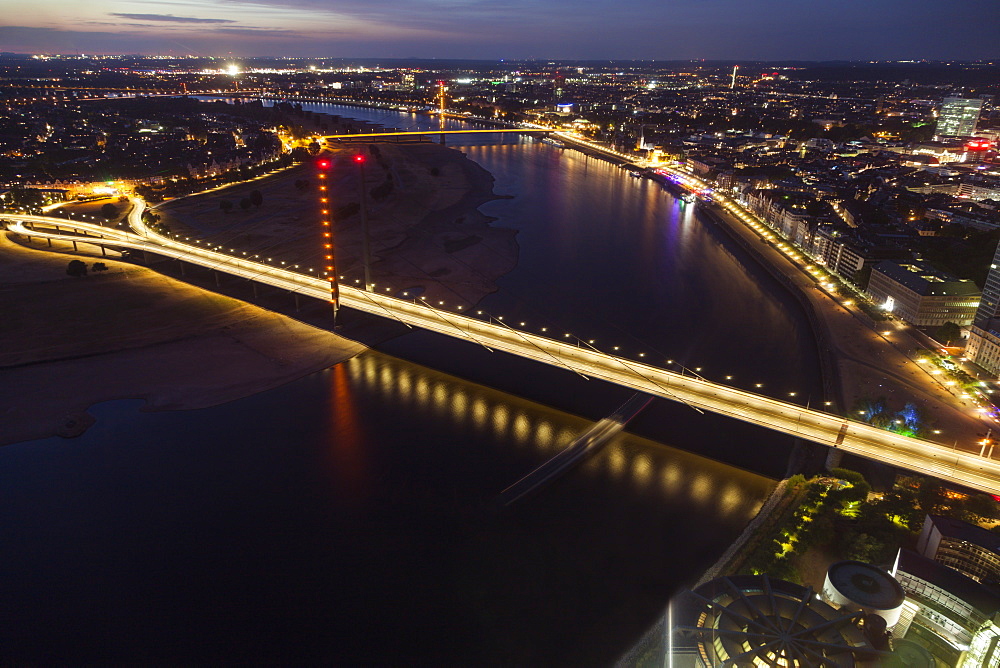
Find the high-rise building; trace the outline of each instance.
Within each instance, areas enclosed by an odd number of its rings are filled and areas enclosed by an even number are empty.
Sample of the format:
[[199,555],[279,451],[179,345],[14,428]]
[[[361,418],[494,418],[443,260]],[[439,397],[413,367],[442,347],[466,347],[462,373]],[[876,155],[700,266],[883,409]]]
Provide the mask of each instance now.
[[967,357],[991,374],[1000,375],[1000,303],[1000,245],[998,245],[986,279],[981,299],[974,318],[966,348]]
[[984,285],[982,297],[974,319],[974,324],[986,330],[990,320],[1000,315],[1000,245],[998,245]]
[[940,110],[935,133],[938,137],[956,137],[971,136],[975,130],[983,104],[983,99],[970,99],[950,97],[944,99]]

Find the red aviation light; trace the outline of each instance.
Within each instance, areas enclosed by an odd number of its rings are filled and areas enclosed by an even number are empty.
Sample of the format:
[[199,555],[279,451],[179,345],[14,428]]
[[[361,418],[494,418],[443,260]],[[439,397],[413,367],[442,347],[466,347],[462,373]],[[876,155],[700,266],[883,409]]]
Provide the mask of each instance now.
[[326,170],[330,168],[332,164],[330,160],[325,159],[321,159],[316,162],[318,169]]
[[354,162],[359,164],[363,164],[366,160],[365,156],[361,154],[358,154],[353,157]]

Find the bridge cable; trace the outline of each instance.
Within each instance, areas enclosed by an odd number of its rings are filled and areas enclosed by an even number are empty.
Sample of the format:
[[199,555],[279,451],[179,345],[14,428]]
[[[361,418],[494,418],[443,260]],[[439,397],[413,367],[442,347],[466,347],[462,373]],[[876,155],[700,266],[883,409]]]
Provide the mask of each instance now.
[[641,377],[659,388],[667,394],[701,414],[704,414],[704,411],[678,396],[656,381],[650,378],[627,363],[623,358],[606,353],[598,349],[589,343],[578,339],[580,341],[597,353],[613,359],[617,361],[633,373]]
[[[460,327],[443,316],[439,311],[429,304],[422,298],[420,302],[447,323],[454,327],[466,337],[479,344],[491,353],[495,351],[481,341],[480,341],[469,333],[464,331]],[[415,299],[414,304],[418,303]]]
[[491,320],[495,320],[512,332],[516,334],[525,341],[550,357],[559,364],[574,372],[578,375],[587,380],[590,380],[590,378],[578,370],[574,368],[537,344],[527,338],[519,331],[511,327],[502,321],[491,316]]

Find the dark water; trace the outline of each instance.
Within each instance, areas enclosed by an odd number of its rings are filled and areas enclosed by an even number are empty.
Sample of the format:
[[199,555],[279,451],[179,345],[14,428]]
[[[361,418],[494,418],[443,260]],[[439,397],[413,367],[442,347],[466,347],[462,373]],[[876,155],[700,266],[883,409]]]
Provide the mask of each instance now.
[[[503,513],[493,509],[494,495],[629,397],[628,391],[428,333],[415,333],[385,344],[385,351],[463,376],[467,381],[374,351],[281,388],[208,410],[140,414],[137,402],[113,402],[93,408],[98,423],[79,440],[48,439],[0,449],[0,662],[61,663],[480,665],[607,665],[657,618],[669,596],[719,557],[774,485],[767,478],[626,434],[554,485]],[[520,263],[483,307],[531,327],[555,326],[628,354],[677,358],[713,378],[732,373],[735,384],[761,382],[772,392],[809,391],[816,356],[795,306],[750,263],[651,183],[632,179],[604,162],[528,140],[479,138],[462,148],[497,177],[496,191],[516,198],[491,202],[482,209],[519,231]],[[634,432],[773,476],[783,473],[789,439],[659,401],[630,427]],[[350,114],[401,128],[405,115],[350,109]]]
[[269,392],[207,410],[140,414],[137,402],[113,402],[93,408],[99,422],[79,440],[48,439],[0,449],[0,563],[0,654],[5,664],[218,663],[432,665],[601,665],[609,662],[654,619],[678,582],[690,580],[725,548],[772,488],[770,480],[626,434],[558,483],[502,513],[493,508],[496,493],[590,424],[579,418],[377,353],[368,354]]

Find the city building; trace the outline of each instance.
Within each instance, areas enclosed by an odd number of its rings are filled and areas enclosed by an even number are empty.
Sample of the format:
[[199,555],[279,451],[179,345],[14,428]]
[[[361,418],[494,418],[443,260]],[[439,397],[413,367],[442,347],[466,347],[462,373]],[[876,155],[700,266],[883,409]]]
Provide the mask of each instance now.
[[944,565],[912,551],[901,549],[898,553],[891,573],[899,582],[906,594],[902,617],[893,634],[895,638],[911,639],[931,651],[939,661],[939,665],[947,665],[959,668],[997,668],[1000,663],[1000,595],[995,589],[991,589]]
[[987,329],[990,322],[1000,314],[1000,245],[998,245],[986,279],[979,308],[974,319],[974,324],[983,329]]
[[912,253],[904,248],[894,246],[878,245],[863,241],[845,224],[820,224],[812,235],[812,243],[804,247],[808,253],[821,265],[847,280],[855,282],[859,272],[867,266],[873,266],[884,260],[908,261],[912,257]]
[[976,325],[970,327],[965,353],[966,357],[991,375],[996,376],[1000,375],[1000,329],[1000,322],[992,321],[985,330]]
[[706,667],[728,665],[751,666],[877,666],[880,658],[888,654],[886,627],[881,618],[855,609],[838,609],[818,597],[810,588],[763,575],[739,575],[717,578],[681,595],[674,605],[674,641],[667,650],[672,666]]
[[1000,374],[1000,321],[998,317],[1000,309],[1000,244],[998,246],[988,272],[979,306],[976,312],[970,332],[966,350],[966,356],[989,373],[995,375]]
[[879,263],[873,267],[866,291],[873,301],[905,322],[920,327],[937,327],[949,322],[964,326],[972,324],[982,294],[972,280],[959,279],[937,270],[922,262],[899,263],[886,260]]
[[983,104],[983,99],[969,99],[953,97],[948,97],[943,100],[939,113],[935,134],[939,137],[964,137],[973,135],[975,131]]
[[972,524],[956,519],[929,514],[925,519],[916,547],[917,552],[957,571],[978,582],[988,582],[995,583],[1000,581],[1000,535]]

